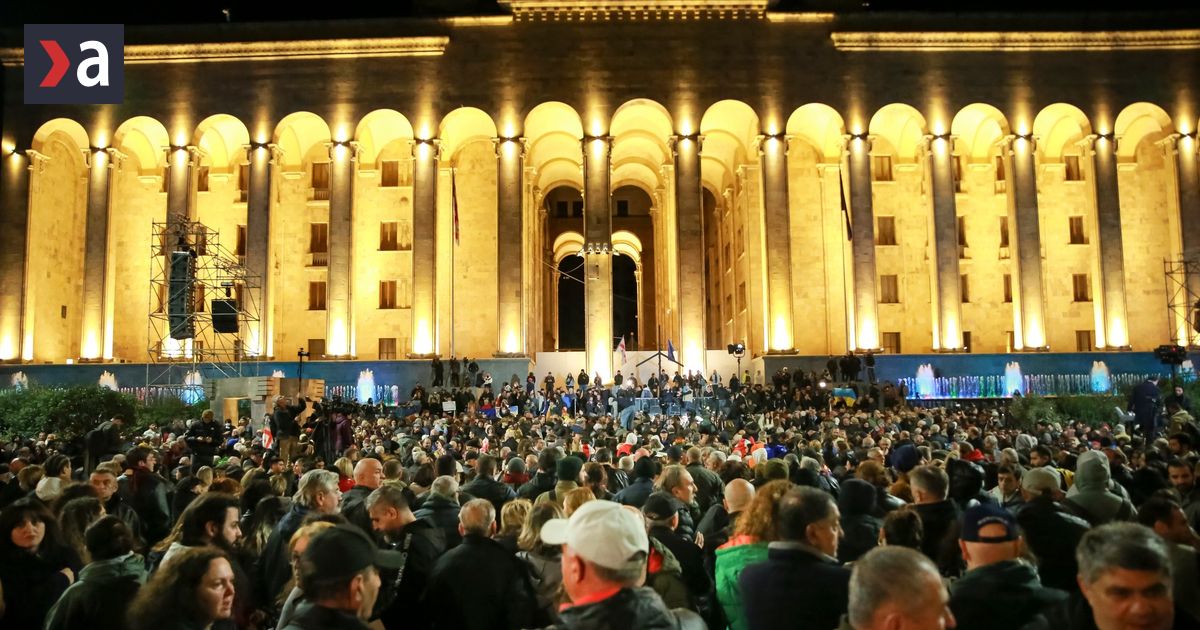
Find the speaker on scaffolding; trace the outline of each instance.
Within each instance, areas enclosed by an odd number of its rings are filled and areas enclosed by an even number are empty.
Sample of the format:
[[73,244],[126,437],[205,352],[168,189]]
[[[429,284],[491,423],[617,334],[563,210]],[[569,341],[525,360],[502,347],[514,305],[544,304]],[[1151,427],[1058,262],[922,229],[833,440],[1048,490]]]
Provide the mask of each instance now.
[[238,319],[238,312],[236,300],[232,299],[214,299],[211,303],[211,315],[213,328],[216,333],[237,333],[239,330]]
[[195,266],[194,255],[191,251],[183,250],[170,253],[170,265],[167,308],[169,323],[169,337],[178,340],[194,338],[193,304],[192,300],[195,277]]

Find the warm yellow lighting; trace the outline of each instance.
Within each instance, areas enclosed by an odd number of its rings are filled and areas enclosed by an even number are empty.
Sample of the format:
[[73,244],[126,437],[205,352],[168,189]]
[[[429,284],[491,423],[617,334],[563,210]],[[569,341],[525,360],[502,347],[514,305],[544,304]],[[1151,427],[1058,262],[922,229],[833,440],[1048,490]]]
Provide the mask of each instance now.
[[333,159],[339,162],[345,161],[346,157],[346,153],[347,149],[345,145],[339,142],[334,145]]
[[81,358],[88,359],[98,359],[101,353],[100,348],[100,344],[95,331],[88,331],[83,347],[81,355]]
[[345,321],[340,318],[333,320],[330,332],[330,337],[329,350],[331,355],[336,356],[344,356],[348,355],[348,341]]
[[503,348],[504,353],[513,354],[518,353],[520,350],[519,343],[516,332],[511,330],[507,333]]
[[96,148],[103,149],[108,148],[110,140],[109,133],[105,130],[95,131],[95,136],[93,141]]
[[11,360],[15,358],[17,354],[15,341],[12,335],[5,335],[0,341],[0,360]]
[[180,341],[172,338],[168,338],[163,341],[160,353],[160,356],[164,358],[177,358],[182,357],[184,353],[182,345]]
[[503,123],[501,132],[504,137],[509,138],[514,138],[517,134],[516,125],[513,121],[509,120]]
[[859,331],[856,336],[857,348],[863,350],[873,350],[879,347],[878,331],[876,322],[865,314],[862,314],[859,326]]
[[774,320],[771,345],[771,349],[777,351],[783,351],[792,349],[792,344],[790,327],[786,318],[782,315],[777,315]]
[[427,319],[420,319],[417,324],[417,332],[414,341],[413,349],[415,354],[422,355],[432,354],[433,349],[432,338],[430,332],[430,327]]

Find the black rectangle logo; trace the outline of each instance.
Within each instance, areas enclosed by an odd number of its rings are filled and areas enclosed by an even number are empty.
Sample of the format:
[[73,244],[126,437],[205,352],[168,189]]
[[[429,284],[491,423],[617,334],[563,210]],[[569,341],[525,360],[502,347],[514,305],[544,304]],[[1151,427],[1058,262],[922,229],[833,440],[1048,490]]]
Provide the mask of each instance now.
[[124,96],[124,24],[26,24],[24,28],[24,104],[121,104]]

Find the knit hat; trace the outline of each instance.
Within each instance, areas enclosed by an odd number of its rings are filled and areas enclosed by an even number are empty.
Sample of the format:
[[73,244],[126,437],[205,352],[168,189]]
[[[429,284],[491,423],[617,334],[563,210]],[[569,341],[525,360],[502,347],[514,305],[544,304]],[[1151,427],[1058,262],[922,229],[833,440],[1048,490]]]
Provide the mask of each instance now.
[[1046,467],[1038,467],[1027,470],[1022,476],[1021,483],[1022,489],[1032,493],[1039,494],[1056,491],[1060,489],[1060,481],[1056,471]]
[[903,473],[907,473],[917,466],[920,462],[921,456],[915,445],[907,444],[896,449],[892,454],[892,462],[894,467],[899,471]]
[[557,462],[556,467],[556,476],[559,481],[573,481],[578,479],[583,465],[583,462],[578,458],[574,456],[567,456]]

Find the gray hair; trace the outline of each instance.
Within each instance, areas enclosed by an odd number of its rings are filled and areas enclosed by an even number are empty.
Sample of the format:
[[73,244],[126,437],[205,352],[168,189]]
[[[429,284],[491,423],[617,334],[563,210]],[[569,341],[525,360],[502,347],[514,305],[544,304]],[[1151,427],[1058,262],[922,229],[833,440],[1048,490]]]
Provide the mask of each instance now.
[[381,504],[388,507],[398,510],[402,510],[408,508],[409,504],[401,487],[397,484],[385,483],[375,490],[365,499],[364,504],[368,511]]
[[913,609],[927,603],[930,595],[925,592],[926,581],[918,579],[895,579],[899,576],[915,577],[915,573],[923,571],[940,582],[940,575],[936,566],[921,552],[906,547],[894,546],[876,547],[854,563],[849,586],[848,615],[850,623],[856,628],[869,627],[878,609],[890,602],[897,603],[908,609]]
[[634,465],[634,457],[630,455],[627,455],[620,458],[619,463],[619,468],[627,473],[632,472]]
[[491,502],[485,499],[473,499],[462,506],[459,516],[462,527],[467,534],[474,534],[486,537],[490,535],[492,526],[496,516],[495,509]]
[[625,587],[634,587],[645,576],[647,559],[647,554],[639,550],[634,556],[627,560],[624,566],[618,569],[613,569],[588,562],[589,567],[595,572],[598,577],[605,581],[619,584]]
[[821,464],[814,458],[805,456],[801,458],[799,465],[801,470],[807,470],[820,475],[821,469]]
[[1104,525],[1088,531],[1081,540],[1076,550],[1076,558],[1079,568],[1079,577],[1088,583],[1094,583],[1107,571],[1118,568],[1126,570],[1156,572],[1169,579],[1173,573],[1167,546],[1163,539],[1150,528],[1136,523],[1123,522]]
[[682,486],[684,482],[684,475],[689,474],[687,470],[684,466],[676,464],[677,465],[669,465],[664,468],[658,480],[657,487],[667,492],[671,492],[674,488]]
[[300,479],[296,492],[293,497],[293,501],[303,506],[311,508],[315,507],[317,494],[335,492],[338,488],[339,478],[338,474],[327,470],[315,469],[307,472]]
[[444,475],[435,479],[432,483],[430,489],[430,493],[436,495],[448,498],[453,498],[458,491],[459,485],[455,477]]
[[722,451],[714,449],[707,455],[707,463],[712,464],[723,465],[727,460],[726,454]]

